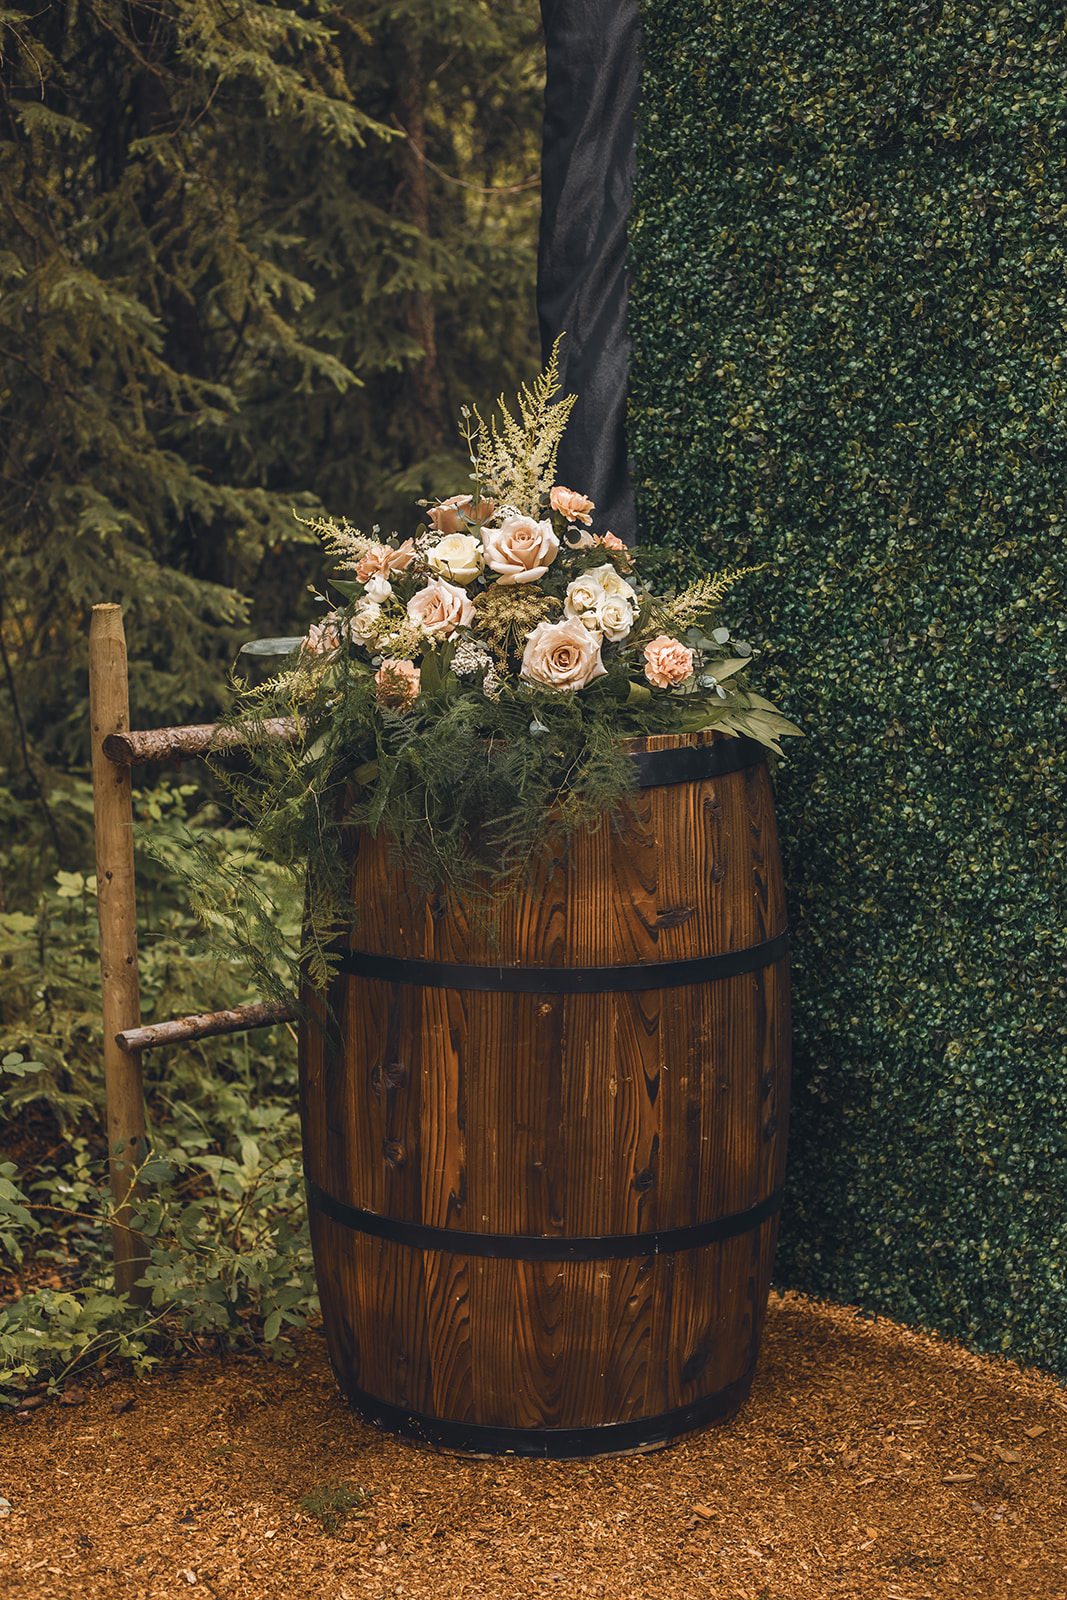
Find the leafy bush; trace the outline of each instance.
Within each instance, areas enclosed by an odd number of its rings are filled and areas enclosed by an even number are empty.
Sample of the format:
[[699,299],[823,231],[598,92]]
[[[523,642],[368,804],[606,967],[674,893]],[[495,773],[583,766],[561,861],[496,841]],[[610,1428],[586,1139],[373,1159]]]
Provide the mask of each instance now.
[[[141,1174],[148,1194],[134,1220],[150,1245],[151,1306],[143,1313],[110,1292],[110,1197],[104,1137],[94,879],[85,873],[60,872],[52,884],[40,884],[32,909],[0,912],[0,1105],[11,1120],[12,1136],[31,1146],[20,1162],[0,1164],[0,1260],[11,1289],[0,1315],[0,1390],[13,1397],[29,1382],[61,1379],[81,1363],[127,1357],[144,1368],[167,1341],[256,1339],[277,1348],[286,1328],[301,1325],[316,1304],[302,1188],[294,1038],[285,1026],[144,1055],[150,1154]],[[217,814],[192,785],[165,782],[134,798],[137,815],[151,825],[152,855],[138,861],[143,936],[141,974],[146,1019],[234,1005],[250,999],[247,973],[221,964],[186,912],[174,902],[168,862],[185,849],[188,835],[209,838],[229,862],[247,864],[247,841],[219,825]],[[264,863],[258,879],[277,896],[276,877]]]

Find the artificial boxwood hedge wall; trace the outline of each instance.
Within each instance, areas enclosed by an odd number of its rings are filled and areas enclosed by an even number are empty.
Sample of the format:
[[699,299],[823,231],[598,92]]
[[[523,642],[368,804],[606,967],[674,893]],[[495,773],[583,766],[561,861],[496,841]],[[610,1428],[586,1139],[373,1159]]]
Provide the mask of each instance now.
[[1067,65],[1062,8],[1048,4],[781,4],[779,0],[645,0],[646,69],[632,244],[634,361],[631,424],[644,538],[713,564],[772,563],[741,590],[732,614],[769,639],[764,678],[808,733],[778,777],[779,810],[794,932],[796,1068],[790,1195],[779,1248],[778,1281],[939,1329],[978,1347],[1067,1372],[1067,1135],[1067,888],[1064,798],[1067,461]]

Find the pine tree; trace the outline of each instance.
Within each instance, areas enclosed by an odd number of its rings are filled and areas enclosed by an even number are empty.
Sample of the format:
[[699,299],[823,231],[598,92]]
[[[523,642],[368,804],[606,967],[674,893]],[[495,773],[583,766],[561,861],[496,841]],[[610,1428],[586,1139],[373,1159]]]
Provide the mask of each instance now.
[[33,12],[0,12],[0,523],[5,557],[0,582],[1,761],[37,772],[86,758],[85,642],[89,607],[102,599],[124,604],[135,721],[140,725],[214,715],[237,644],[251,632],[290,632],[310,616],[303,586],[323,569],[292,511],[320,504],[364,522],[410,517],[416,495],[462,484],[468,467],[448,419],[462,401],[509,389],[537,369],[533,297],[541,65],[534,0],[421,0],[383,12],[359,0],[257,4],[250,0],[162,0],[134,7],[106,0],[53,3]]

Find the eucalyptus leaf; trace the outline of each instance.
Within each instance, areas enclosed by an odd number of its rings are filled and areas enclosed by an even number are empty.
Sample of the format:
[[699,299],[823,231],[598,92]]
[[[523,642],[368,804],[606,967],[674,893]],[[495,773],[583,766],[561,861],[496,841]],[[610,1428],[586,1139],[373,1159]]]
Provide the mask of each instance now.
[[710,674],[720,683],[724,681],[750,665],[749,659],[741,657],[734,657],[711,663],[709,669]]
[[269,637],[246,642],[241,647],[238,655],[260,658],[289,656],[303,644],[303,636],[288,637]]

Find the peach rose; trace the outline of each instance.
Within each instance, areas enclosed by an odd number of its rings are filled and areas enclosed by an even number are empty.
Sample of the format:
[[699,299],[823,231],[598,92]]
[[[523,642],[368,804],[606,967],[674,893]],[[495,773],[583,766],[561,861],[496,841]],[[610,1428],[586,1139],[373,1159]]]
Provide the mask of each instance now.
[[550,507],[571,522],[581,522],[588,526],[591,521],[590,513],[594,508],[594,502],[586,496],[561,486],[556,485],[550,490]]
[[440,578],[432,580],[408,601],[407,610],[409,617],[430,633],[451,637],[458,627],[469,625],[475,616],[474,607],[464,590]]
[[514,516],[505,520],[498,529],[482,528],[482,540],[485,565],[500,575],[498,582],[505,584],[515,584],[533,581],[543,576],[558,554],[559,542],[548,521],[538,521],[522,516]]
[[596,538],[596,543],[606,548],[618,551],[626,550],[628,548],[622,540],[609,531],[603,535]]
[[482,522],[492,515],[495,508],[492,502],[481,501],[476,508],[472,509],[472,495],[454,495],[428,512],[430,525],[438,532],[445,536],[465,532],[468,520]]
[[365,584],[376,575],[386,576],[391,572],[405,571],[415,557],[414,542],[408,538],[396,549],[386,545],[376,545],[371,547],[360,560],[356,568],[356,576],[359,582]]
[[419,692],[421,674],[419,669],[410,661],[403,659],[385,659],[375,676],[377,696],[383,703],[399,711],[406,710]]
[[607,672],[601,661],[599,640],[587,630],[576,617],[555,623],[543,621],[528,635],[521,668],[522,676],[556,689],[576,690],[584,687],[595,678]]
[[644,648],[646,678],[656,687],[669,688],[678,685],[693,674],[693,651],[677,640],[661,634]]

